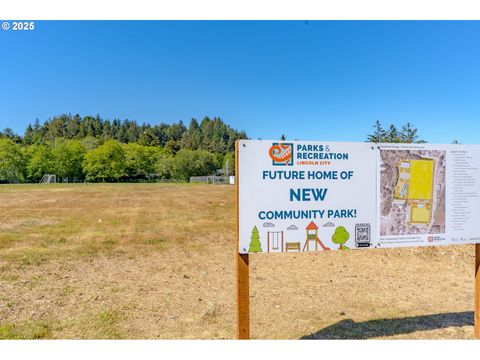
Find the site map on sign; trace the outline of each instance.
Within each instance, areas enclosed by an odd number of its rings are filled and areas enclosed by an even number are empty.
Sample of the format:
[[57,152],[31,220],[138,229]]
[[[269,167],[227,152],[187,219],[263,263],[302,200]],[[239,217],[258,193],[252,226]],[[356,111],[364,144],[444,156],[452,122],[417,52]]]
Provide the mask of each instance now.
[[380,165],[380,232],[380,236],[397,235],[428,234],[438,234],[445,233],[445,151],[431,150],[380,150],[380,156],[381,160]]

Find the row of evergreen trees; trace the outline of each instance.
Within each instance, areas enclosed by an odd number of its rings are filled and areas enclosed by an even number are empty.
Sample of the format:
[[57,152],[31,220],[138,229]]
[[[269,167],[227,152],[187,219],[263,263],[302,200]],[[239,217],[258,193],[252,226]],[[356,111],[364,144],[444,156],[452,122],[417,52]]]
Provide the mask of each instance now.
[[373,127],[374,127],[374,133],[367,136],[367,141],[375,143],[425,143],[426,141],[420,139],[418,133],[418,129],[408,122],[402,126],[400,130],[392,123],[387,129],[384,129],[380,121],[378,119]]
[[222,119],[215,117],[211,119],[207,116],[199,123],[194,117],[186,128],[182,121],[172,124],[166,124],[152,125],[144,123],[140,125],[136,121],[127,119],[123,120],[116,119],[112,121],[103,119],[99,116],[88,116],[82,117],[78,115],[64,114],[49,119],[42,124],[37,120],[33,124],[29,124],[26,129],[23,138],[15,134],[9,129],[5,129],[4,135],[17,142],[21,141],[25,145],[44,143],[58,138],[73,139],[82,139],[87,138],[96,139],[98,144],[111,139],[124,143],[136,143],[147,146],[157,146],[164,147],[174,152],[183,149],[195,150],[200,149],[223,154],[234,151],[235,140],[248,138],[245,132],[236,130],[224,123]]
[[191,176],[210,175],[230,162],[230,174],[234,166],[234,145],[236,140],[247,138],[245,132],[236,130],[227,125],[219,118],[204,118],[199,124],[196,119],[192,119],[187,129],[183,123],[152,125],[129,120],[105,120],[99,117],[64,114],[47,120],[42,125],[38,120],[28,126],[23,137],[16,134],[9,128],[0,131],[0,183],[38,182],[44,174],[55,174],[57,178],[72,181],[140,181],[164,179],[182,181],[188,181]]
[[[16,134],[9,128],[0,132],[0,182],[38,182],[44,174],[55,174],[57,178],[72,181],[139,181],[165,179],[171,180],[188,181],[191,176],[211,175],[217,169],[224,167],[228,161],[232,170],[235,158],[233,157],[235,140],[247,138],[246,134],[233,129],[218,118],[211,119],[206,117],[199,123],[193,118],[187,128],[183,123],[152,125],[146,124],[138,125],[136,121],[124,120],[105,120],[99,117],[64,114],[48,120],[42,125],[38,121],[28,126],[23,137]],[[399,131],[394,124],[385,129],[378,120],[374,126],[374,132],[367,137],[367,141],[378,143],[417,143],[426,142],[419,138],[417,129],[409,123],[402,126]]]

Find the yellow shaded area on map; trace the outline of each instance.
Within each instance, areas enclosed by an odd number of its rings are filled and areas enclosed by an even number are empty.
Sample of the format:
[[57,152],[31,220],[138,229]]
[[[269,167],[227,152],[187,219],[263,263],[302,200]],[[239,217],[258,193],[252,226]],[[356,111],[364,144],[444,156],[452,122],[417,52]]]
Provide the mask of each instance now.
[[410,175],[408,197],[410,199],[420,199],[431,200],[432,196],[433,178],[434,161],[430,160],[410,160]]
[[430,209],[426,208],[412,207],[411,212],[411,217],[410,222],[413,223],[428,223],[430,220]]

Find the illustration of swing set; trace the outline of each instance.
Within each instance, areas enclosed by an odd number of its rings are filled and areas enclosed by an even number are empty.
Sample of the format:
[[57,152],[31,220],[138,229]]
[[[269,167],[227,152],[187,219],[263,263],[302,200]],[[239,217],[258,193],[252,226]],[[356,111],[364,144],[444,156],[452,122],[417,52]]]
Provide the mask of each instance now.
[[[299,252],[301,250],[301,246],[300,242],[284,242],[284,231],[267,231],[267,253],[274,252],[284,252],[295,251]],[[306,241],[303,247],[302,251],[310,251],[310,243],[313,242],[315,247],[315,251],[319,251],[318,250],[319,245],[323,250],[331,250],[322,243],[318,236],[318,227],[312,220],[306,228]]]
[[284,250],[284,235],[283,231],[268,231],[267,234],[267,251],[268,253],[273,252],[283,252]]

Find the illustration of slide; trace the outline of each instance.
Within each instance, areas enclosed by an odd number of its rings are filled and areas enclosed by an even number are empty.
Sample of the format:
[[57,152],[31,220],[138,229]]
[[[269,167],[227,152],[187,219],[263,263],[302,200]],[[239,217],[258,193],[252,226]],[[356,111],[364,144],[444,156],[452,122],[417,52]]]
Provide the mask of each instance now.
[[306,228],[306,241],[303,248],[303,251],[310,251],[310,242],[313,241],[315,245],[315,251],[319,250],[318,249],[318,244],[324,250],[330,250],[329,248],[324,245],[321,241],[318,236],[318,226],[312,221],[311,221]]

